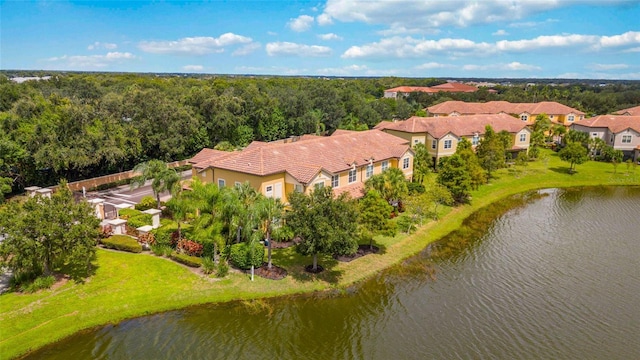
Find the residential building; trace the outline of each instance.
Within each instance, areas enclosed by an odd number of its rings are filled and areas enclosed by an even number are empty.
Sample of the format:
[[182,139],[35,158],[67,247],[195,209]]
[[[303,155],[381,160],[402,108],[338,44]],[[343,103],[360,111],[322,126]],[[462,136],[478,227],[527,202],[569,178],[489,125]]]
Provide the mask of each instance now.
[[629,108],[627,109],[623,109],[613,113],[615,114],[613,115],[619,115],[636,116],[640,116],[640,106],[636,106],[636,107]]
[[407,96],[413,92],[422,92],[432,94],[440,92],[463,93],[475,92],[479,90],[477,87],[456,82],[448,82],[446,83],[429,87],[405,86],[396,87],[391,89],[384,90],[384,98],[396,98],[400,96]]
[[501,113],[510,114],[529,125],[533,124],[537,116],[541,114],[546,114],[552,122],[569,126],[575,121],[583,120],[585,114],[581,111],[559,103],[547,101],[535,103],[513,103],[505,101],[492,101],[484,103],[456,101],[447,101],[442,103],[428,107],[427,110],[428,116],[438,117],[449,116],[484,114],[496,114]]
[[622,151],[626,158],[631,158],[635,161],[640,160],[640,116],[620,115],[601,115],[574,123],[570,128],[574,130],[589,133],[590,138],[600,138],[615,149]]
[[363,196],[364,181],[390,167],[400,168],[408,179],[412,179],[413,169],[413,152],[406,140],[378,130],[360,131],[339,131],[328,137],[301,137],[299,141],[287,142],[279,141],[271,143],[253,142],[243,150],[222,154],[212,149],[204,149],[192,159],[193,169],[193,177],[201,179],[205,183],[215,183],[222,187],[236,185],[248,182],[259,192],[268,197],[280,198],[286,203],[288,194],[294,191],[308,193],[316,187],[331,186],[337,195],[347,191],[354,199]]
[[378,124],[375,128],[407,140],[414,146],[419,143],[424,144],[434,160],[435,165],[443,157],[449,156],[455,153],[459,141],[463,138],[468,139],[475,148],[484,135],[486,126],[490,124],[496,133],[505,130],[513,135],[513,146],[510,150],[514,152],[527,151],[530,143],[531,131],[523,122],[507,114],[501,113],[499,114],[465,115],[438,118],[432,117],[419,117],[415,116],[403,121],[384,121]]

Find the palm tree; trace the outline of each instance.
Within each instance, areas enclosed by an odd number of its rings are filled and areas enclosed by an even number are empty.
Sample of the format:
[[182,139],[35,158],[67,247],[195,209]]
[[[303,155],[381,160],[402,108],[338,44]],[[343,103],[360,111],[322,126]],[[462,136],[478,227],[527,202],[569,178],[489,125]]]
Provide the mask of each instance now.
[[147,181],[152,179],[151,186],[157,201],[157,207],[159,210],[161,206],[160,193],[167,190],[173,193],[177,190],[181,179],[179,175],[175,170],[168,168],[164,162],[160,160],[150,160],[150,161],[139,164],[134,167],[133,171],[141,174],[132,180],[131,185],[132,189],[143,186]]
[[271,234],[275,226],[277,225],[284,215],[284,204],[278,199],[271,198],[260,196],[254,206],[254,210],[264,232],[266,238],[268,250],[268,269],[271,269],[272,265],[272,247]]
[[386,200],[391,204],[395,206],[403,200],[408,194],[408,190],[407,181],[403,172],[397,168],[389,168],[381,174],[372,176],[371,178],[366,181],[365,185],[366,189],[376,189],[382,196]]

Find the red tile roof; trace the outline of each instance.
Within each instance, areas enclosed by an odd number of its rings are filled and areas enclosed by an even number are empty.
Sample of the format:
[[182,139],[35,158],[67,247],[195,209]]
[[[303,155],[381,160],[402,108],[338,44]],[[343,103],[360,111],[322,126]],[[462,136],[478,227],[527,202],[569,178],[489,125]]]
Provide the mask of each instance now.
[[322,169],[334,174],[350,169],[354,162],[358,167],[369,163],[369,159],[380,161],[393,158],[400,158],[409,148],[408,141],[378,130],[370,130],[359,132],[346,132],[341,135],[324,137],[289,143],[270,143],[257,146],[250,146],[241,151],[230,153],[231,155],[210,160],[206,160],[193,166],[199,167],[203,165],[261,176],[285,172],[296,178],[301,183],[306,184]]
[[205,148],[198,152],[195,156],[188,160],[188,163],[192,163],[194,167],[199,167],[200,164],[205,165],[206,162],[227,156],[233,153],[229,152],[212,149]]
[[640,133],[640,116],[616,115],[601,115],[594,117],[574,122],[574,125],[579,125],[596,128],[607,128],[614,133],[618,133],[628,129],[632,129]]
[[627,109],[623,109],[616,112],[613,114],[619,115],[623,115],[640,116],[640,106],[636,106],[636,107],[629,108]]
[[333,189],[334,196],[340,196],[341,194],[347,192],[350,197],[354,199],[358,199],[364,196],[364,192],[365,186],[363,182],[357,182],[352,184],[345,186]]
[[385,90],[385,92],[396,92],[405,93],[418,92],[435,93],[439,91],[433,89],[429,87],[405,86],[400,86],[394,88]]
[[484,134],[486,125],[491,125],[494,130],[498,132],[505,130],[511,133],[516,133],[527,127],[526,123],[507,114],[502,113],[496,114],[467,115],[450,117],[420,117],[414,116],[404,121],[390,122],[382,122],[375,127],[378,129],[387,129],[410,133],[428,133],[435,138],[439,139],[450,132],[459,137],[464,136],[472,136],[477,133]]
[[468,85],[462,83],[452,82],[448,82],[440,85],[432,86],[431,89],[433,90],[447,92],[474,92],[478,91],[478,88],[474,86]]
[[456,101],[448,101],[426,108],[430,114],[450,114],[455,112],[459,114],[496,114],[501,112],[509,114],[520,114],[524,113],[533,114],[539,114],[544,113],[548,115],[564,115],[572,113],[578,115],[584,115],[584,112],[556,102],[551,102],[547,101],[535,103],[512,103],[505,101],[492,101],[484,103]]

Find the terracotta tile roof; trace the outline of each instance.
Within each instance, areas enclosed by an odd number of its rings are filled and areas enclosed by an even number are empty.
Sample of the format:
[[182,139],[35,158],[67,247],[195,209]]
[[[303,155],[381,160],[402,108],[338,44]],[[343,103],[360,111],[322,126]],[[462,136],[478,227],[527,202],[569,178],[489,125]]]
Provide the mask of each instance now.
[[216,159],[224,157],[233,153],[231,152],[222,151],[208,148],[205,148],[198,152],[195,156],[188,160],[188,163],[192,163],[193,167],[202,168],[206,167],[206,162]]
[[359,131],[354,130],[336,129],[332,134],[331,136],[337,136],[354,133]]
[[632,129],[640,133],[640,116],[616,115],[601,115],[594,117],[574,122],[574,125],[579,125],[596,128],[607,128],[614,133],[618,133],[628,129]]
[[371,158],[377,161],[394,158],[400,158],[409,148],[408,141],[378,130],[370,130],[359,132],[349,132],[338,136],[324,137],[288,143],[271,143],[259,146],[249,146],[241,151],[230,153],[231,155],[207,161],[207,166],[262,176],[272,174],[286,172],[302,183],[306,184],[322,169],[334,174],[348,170],[354,162],[357,166],[362,166],[368,163]]
[[456,82],[449,82],[440,85],[432,86],[431,89],[433,90],[447,92],[474,92],[479,91],[477,87]]
[[364,196],[364,192],[365,186],[363,182],[358,182],[345,186],[333,189],[335,197],[340,196],[341,194],[346,192],[351,198],[356,199],[360,198]]
[[640,106],[636,106],[636,107],[629,108],[627,109],[623,109],[616,112],[613,114],[620,115],[625,115],[636,116],[640,116]]
[[396,92],[405,93],[418,92],[435,93],[439,91],[433,89],[429,87],[405,86],[400,86],[394,88],[385,90],[385,92]]
[[571,113],[578,115],[584,115],[584,112],[556,102],[552,102],[548,101],[535,103],[512,103],[505,101],[492,101],[484,103],[456,101],[447,101],[427,108],[428,112],[432,114],[450,114],[456,112],[459,114],[495,114],[503,112],[509,114],[520,114],[524,113],[533,114],[564,115]]
[[506,130],[511,133],[516,133],[527,127],[526,123],[507,114],[501,113],[497,114],[468,115],[449,117],[419,117],[415,116],[403,121],[393,122],[385,122],[378,124],[379,128],[411,133],[428,133],[433,137],[438,139],[449,133],[459,136],[472,136],[476,133],[480,134],[484,134],[486,125],[491,125],[496,132]]

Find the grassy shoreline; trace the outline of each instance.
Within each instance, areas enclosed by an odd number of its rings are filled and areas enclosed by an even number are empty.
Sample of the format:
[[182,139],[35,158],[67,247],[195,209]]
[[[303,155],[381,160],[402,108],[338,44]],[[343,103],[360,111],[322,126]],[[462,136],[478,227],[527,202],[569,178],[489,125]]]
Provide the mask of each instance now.
[[330,258],[321,258],[320,263],[328,269],[318,276],[306,274],[302,267],[311,261],[295,253],[292,248],[279,250],[274,253],[274,263],[287,269],[290,274],[282,281],[273,281],[257,277],[252,283],[246,274],[233,273],[221,280],[199,276],[184,267],[169,260],[152,256],[99,250],[96,274],[83,284],[69,282],[53,289],[31,294],[8,293],[0,296],[0,358],[5,359],[16,357],[85,329],[127,319],[204,303],[217,303],[235,300],[247,300],[342,288],[364,280],[389,267],[419,252],[430,243],[439,239],[459,227],[468,216],[479,209],[508,196],[532,190],[547,188],[611,185],[640,185],[640,170],[634,169],[627,170],[624,164],[619,166],[617,175],[610,164],[591,162],[578,166],[578,173],[571,175],[567,174],[568,165],[560,161],[555,153],[545,152],[549,160],[530,163],[520,175],[507,169],[499,170],[497,179],[473,192],[471,204],[449,210],[439,221],[426,223],[415,234],[378,239],[378,244],[383,249],[380,254],[366,256],[348,263],[339,263]]

